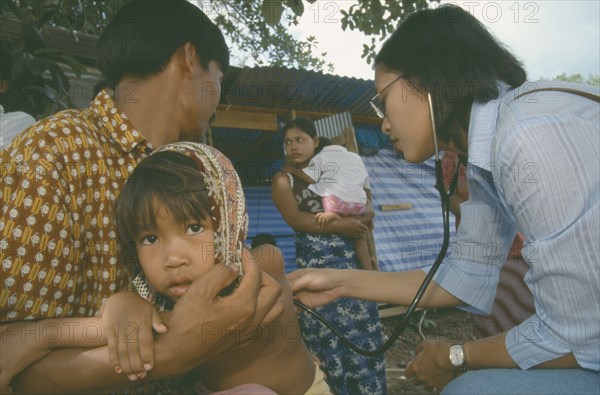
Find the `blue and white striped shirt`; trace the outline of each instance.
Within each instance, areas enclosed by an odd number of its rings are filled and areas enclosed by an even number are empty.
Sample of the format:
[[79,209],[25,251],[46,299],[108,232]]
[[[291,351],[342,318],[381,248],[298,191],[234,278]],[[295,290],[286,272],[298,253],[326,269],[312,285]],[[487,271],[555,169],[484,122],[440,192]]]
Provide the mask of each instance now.
[[434,278],[438,284],[469,305],[466,310],[488,314],[493,303],[501,267],[504,263],[516,231],[523,232],[526,241],[522,253],[529,266],[525,280],[534,296],[536,314],[508,332],[506,343],[509,354],[520,367],[525,369],[572,352],[581,367],[600,371],[600,130],[600,105],[596,102],[570,93],[556,92],[537,92],[515,99],[522,92],[536,88],[563,87],[599,94],[597,88],[583,85],[544,81],[526,84],[512,91],[505,91],[499,99],[486,103],[473,103],[469,133],[469,157],[467,171],[470,199],[461,205],[462,221],[450,254]]

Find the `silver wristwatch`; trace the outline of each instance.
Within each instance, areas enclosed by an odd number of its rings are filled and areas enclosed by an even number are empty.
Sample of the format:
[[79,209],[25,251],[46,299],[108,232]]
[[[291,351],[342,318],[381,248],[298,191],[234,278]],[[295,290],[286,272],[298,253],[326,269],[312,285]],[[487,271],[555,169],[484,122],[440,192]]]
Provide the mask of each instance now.
[[459,344],[456,344],[449,347],[449,358],[451,363],[454,368],[458,369],[462,372],[466,371],[465,365],[465,355],[463,345]]

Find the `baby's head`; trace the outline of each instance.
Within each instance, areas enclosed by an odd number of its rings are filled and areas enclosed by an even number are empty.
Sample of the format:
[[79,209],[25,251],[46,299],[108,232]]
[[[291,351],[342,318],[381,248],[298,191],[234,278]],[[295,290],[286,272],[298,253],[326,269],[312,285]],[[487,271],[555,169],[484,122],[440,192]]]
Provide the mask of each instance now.
[[238,265],[241,252],[241,245],[246,233],[246,222],[245,205],[238,177],[230,163],[222,154],[212,148],[198,144],[179,143],[164,147],[141,162],[128,179],[117,204],[117,225],[121,256],[134,278],[134,284],[142,296],[154,299],[156,292],[171,301],[176,301],[187,289],[190,283],[205,273],[216,262]]

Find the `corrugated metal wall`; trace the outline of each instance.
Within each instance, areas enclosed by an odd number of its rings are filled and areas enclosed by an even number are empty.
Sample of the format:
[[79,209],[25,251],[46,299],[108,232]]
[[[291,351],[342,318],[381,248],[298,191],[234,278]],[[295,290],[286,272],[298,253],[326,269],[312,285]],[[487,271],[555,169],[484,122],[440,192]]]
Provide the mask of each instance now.
[[[369,173],[374,206],[376,211],[374,234],[380,270],[385,271],[401,271],[414,269],[429,265],[433,262],[439,250],[443,235],[441,208],[438,194],[434,187],[435,180],[433,159],[420,164],[409,163],[400,158],[391,148],[383,148],[375,155],[362,158]],[[248,208],[250,220],[249,239],[258,233],[265,232],[275,236],[279,246],[283,251],[286,262],[286,271],[295,270],[295,252],[293,231],[283,220],[271,201],[269,186],[263,187],[245,187]],[[379,209],[381,204],[398,204],[400,203],[412,203],[412,209],[399,211],[383,211]],[[451,215],[451,233],[454,237],[454,219]]]

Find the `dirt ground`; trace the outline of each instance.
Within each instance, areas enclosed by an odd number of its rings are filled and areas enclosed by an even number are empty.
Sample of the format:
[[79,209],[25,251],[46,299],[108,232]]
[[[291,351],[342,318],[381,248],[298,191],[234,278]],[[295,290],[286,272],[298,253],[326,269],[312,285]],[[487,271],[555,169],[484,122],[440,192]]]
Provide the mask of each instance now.
[[[417,328],[423,312],[418,310],[411,319],[412,326],[403,332],[401,336],[385,354],[386,363],[387,387],[389,395],[406,394],[414,394],[419,395],[432,394],[423,388],[414,385],[404,377],[405,364],[413,358],[416,345],[423,340]],[[471,320],[468,313],[456,309],[439,309],[427,311],[421,326],[421,332],[425,337],[443,340],[452,340],[458,342],[462,342],[473,338]],[[395,328],[401,323],[401,316],[382,318],[383,329],[386,336],[391,336]]]

